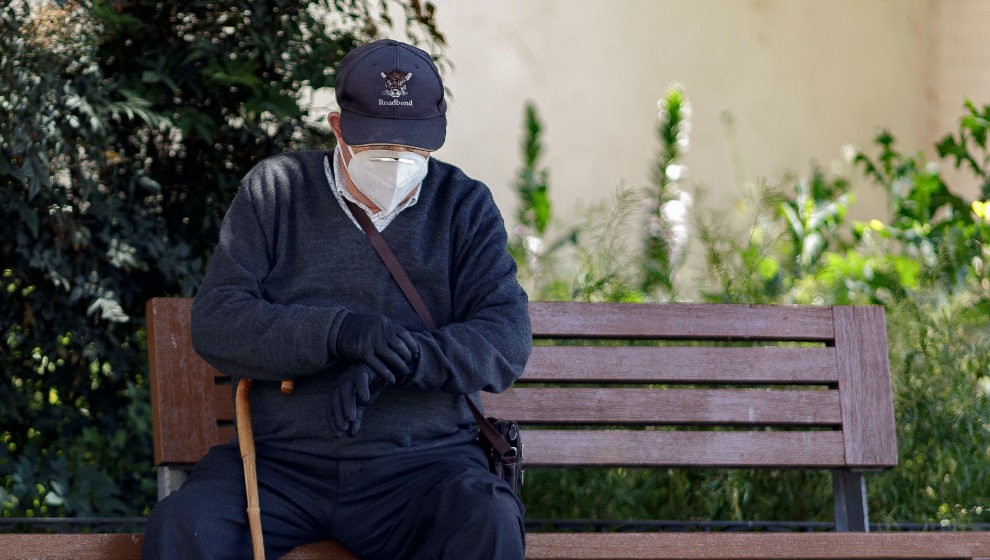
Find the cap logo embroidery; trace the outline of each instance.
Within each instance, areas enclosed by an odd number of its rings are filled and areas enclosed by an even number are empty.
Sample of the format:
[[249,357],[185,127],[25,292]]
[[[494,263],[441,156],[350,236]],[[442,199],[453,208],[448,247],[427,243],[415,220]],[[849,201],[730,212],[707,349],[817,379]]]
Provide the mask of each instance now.
[[383,94],[393,98],[398,98],[407,94],[406,84],[413,75],[411,72],[406,73],[396,70],[386,74],[382,71],[381,75],[385,80],[385,87]]

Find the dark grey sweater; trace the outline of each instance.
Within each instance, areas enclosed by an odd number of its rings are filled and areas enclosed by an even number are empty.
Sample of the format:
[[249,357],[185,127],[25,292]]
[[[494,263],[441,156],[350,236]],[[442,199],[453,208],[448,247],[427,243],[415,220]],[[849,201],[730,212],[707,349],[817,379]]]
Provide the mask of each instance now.
[[[263,160],[246,175],[224,219],[218,244],[192,308],[192,343],[199,354],[219,370],[235,378],[256,378],[251,405],[256,443],[260,454],[291,450],[333,458],[364,458],[471,441],[477,433],[462,395],[469,394],[480,407],[477,391],[502,392],[521,374],[530,351],[531,337],[526,295],[516,280],[516,266],[507,250],[504,223],[488,189],[453,166],[431,159],[418,204],[401,212],[382,234],[427,304],[439,328],[428,332],[361,230],[350,221],[331,192],[323,167],[324,151],[286,153]],[[349,363],[330,357],[327,341],[343,316],[350,311],[385,315],[411,330],[422,348],[412,387],[389,387],[368,407],[356,438],[332,437],[328,419],[330,382]],[[289,396],[280,393],[280,380],[295,378],[296,391]]]

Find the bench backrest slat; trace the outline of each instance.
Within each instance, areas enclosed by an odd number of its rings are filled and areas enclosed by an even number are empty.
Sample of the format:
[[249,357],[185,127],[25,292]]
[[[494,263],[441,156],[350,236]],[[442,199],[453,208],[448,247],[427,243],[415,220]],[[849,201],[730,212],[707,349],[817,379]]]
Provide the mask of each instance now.
[[[896,465],[896,447],[883,309],[878,307],[845,307],[531,302],[530,309],[535,344],[526,372],[512,388],[500,395],[482,394],[487,414],[515,419],[524,425],[527,465],[630,466],[849,467],[888,467]],[[156,464],[194,463],[213,445],[229,440],[234,433],[232,391],[228,380],[200,359],[191,348],[188,329],[191,299],[159,298],[148,303],[149,335]],[[615,339],[633,340],[633,346],[617,346]]]
[[500,394],[482,394],[484,407],[487,415],[513,419],[520,423],[539,424],[685,425],[717,425],[840,426],[841,420],[838,391],[829,390],[683,389],[601,388],[511,388]]
[[234,393],[231,385],[219,384],[214,387],[214,403],[216,414],[216,422],[226,424],[235,422],[234,402],[233,397]]
[[535,346],[520,382],[643,383],[744,383],[825,384],[838,382],[834,348],[821,346],[800,348],[764,346],[750,347],[615,347],[593,346]]
[[529,467],[576,466],[617,467],[839,467],[844,466],[843,438],[840,431],[659,431],[523,430],[524,462]]
[[[707,339],[824,341],[834,339],[831,307],[797,306],[746,305],[725,304],[719,305],[627,303],[535,302],[529,309],[534,338],[612,338],[635,339],[649,338],[670,339]],[[588,305],[594,305],[594,313],[588,313]]]

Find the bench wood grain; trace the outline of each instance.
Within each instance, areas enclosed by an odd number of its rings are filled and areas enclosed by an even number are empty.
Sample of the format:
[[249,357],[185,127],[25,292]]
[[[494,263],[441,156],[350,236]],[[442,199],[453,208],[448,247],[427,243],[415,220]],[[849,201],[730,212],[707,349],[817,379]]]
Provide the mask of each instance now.
[[[955,559],[988,560],[990,556],[990,532],[813,533],[649,533],[531,534],[527,536],[527,560],[668,560],[757,560],[796,559],[800,560],[851,559]],[[140,560],[142,534],[62,534],[58,535],[0,535],[5,545],[0,551],[0,560]],[[354,556],[331,541],[324,541],[299,547],[282,559],[288,560],[355,560]]]

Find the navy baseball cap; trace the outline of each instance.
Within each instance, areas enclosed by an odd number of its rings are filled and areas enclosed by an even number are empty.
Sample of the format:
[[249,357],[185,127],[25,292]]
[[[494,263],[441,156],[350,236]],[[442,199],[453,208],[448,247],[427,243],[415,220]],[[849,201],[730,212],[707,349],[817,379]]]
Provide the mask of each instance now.
[[411,45],[394,40],[385,39],[366,44],[353,50],[344,57],[339,66],[336,77],[336,98],[340,108],[342,137],[347,144],[354,146],[370,144],[394,144],[433,150],[440,148],[444,142],[446,130],[445,103],[443,85],[437,68],[429,54]]

